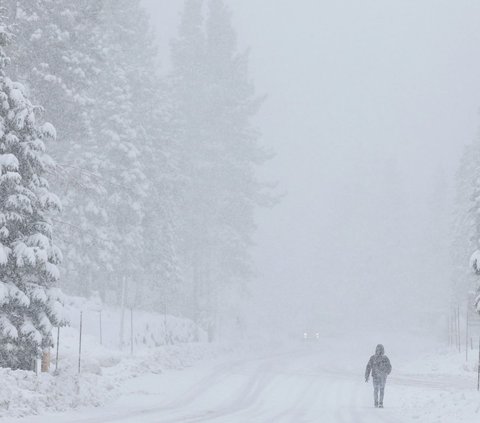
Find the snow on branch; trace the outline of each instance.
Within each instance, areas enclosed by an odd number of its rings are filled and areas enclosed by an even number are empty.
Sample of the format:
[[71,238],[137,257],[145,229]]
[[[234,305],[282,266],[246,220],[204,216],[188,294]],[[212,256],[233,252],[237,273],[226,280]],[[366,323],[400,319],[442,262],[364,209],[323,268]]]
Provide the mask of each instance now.
[[476,274],[480,274],[480,250],[477,250],[471,255],[470,260],[470,267]]

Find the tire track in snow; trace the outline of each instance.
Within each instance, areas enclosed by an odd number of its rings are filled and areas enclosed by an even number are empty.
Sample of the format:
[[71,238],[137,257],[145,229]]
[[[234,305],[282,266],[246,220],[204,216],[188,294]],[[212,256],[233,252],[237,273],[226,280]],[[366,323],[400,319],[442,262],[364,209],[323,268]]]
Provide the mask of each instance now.
[[193,423],[216,420],[224,417],[231,416],[248,409],[255,405],[264,390],[275,377],[275,373],[271,371],[272,367],[271,365],[266,369],[264,364],[257,368],[254,374],[245,382],[242,390],[239,395],[232,399],[228,405],[223,405],[215,410],[206,411],[198,413],[194,413],[188,416],[180,416],[158,420],[158,423]]
[[315,379],[308,381],[307,385],[296,396],[294,400],[295,405],[265,420],[265,423],[278,423],[287,422],[302,423],[307,416],[308,408],[311,405],[318,393],[314,389],[318,380]]
[[[471,390],[474,383],[472,380],[462,379],[446,376],[439,376],[435,378],[431,376],[421,376],[396,374],[388,377],[388,382],[395,385],[433,389],[438,390],[443,390],[447,391],[452,389],[459,390]],[[361,372],[344,371],[340,369],[320,368],[317,374],[319,376],[327,374],[346,380],[359,379],[361,376]]]
[[[231,376],[233,372],[239,371],[244,367],[256,362],[262,363],[278,359],[305,355],[306,351],[302,350],[292,350],[286,352],[268,355],[247,359],[240,359],[233,362],[229,362],[223,363],[215,367],[210,374],[202,378],[192,387],[188,389],[175,400],[167,402],[164,404],[146,409],[139,409],[129,412],[121,414],[114,413],[98,418],[82,418],[74,420],[69,420],[69,423],[109,423],[120,422],[138,417],[139,418],[147,418],[151,417],[155,418],[155,414],[163,413],[169,414],[184,410],[192,403],[208,390],[211,386],[217,386]],[[193,416],[189,416],[190,419],[200,417],[198,414]],[[210,416],[211,412],[201,413],[204,417],[206,413]],[[265,364],[260,364],[257,368],[261,368]],[[189,420],[178,420],[183,422]]]
[[[244,413],[249,415],[248,420],[241,420],[242,422],[256,420],[269,411],[263,409],[260,403],[261,398],[269,384],[281,374],[275,367],[285,368],[284,361],[287,360],[292,361],[292,355],[295,361],[302,356],[308,356],[312,355],[311,350],[302,350],[300,355],[298,351],[291,353],[279,354],[267,357],[269,363],[269,367],[261,366],[258,373],[263,374],[260,379],[255,379],[255,389],[251,389],[252,382],[247,383],[247,386],[240,398],[234,399],[229,406],[225,406],[218,410],[201,413],[200,415],[176,418],[167,420],[162,419],[161,423],[192,423],[217,420],[222,421],[225,416],[229,418],[228,423],[233,419],[240,418]],[[287,420],[297,423],[302,423],[299,419],[300,415],[304,413],[304,408],[296,407],[281,413],[287,416],[293,413],[297,413],[293,420]],[[312,379],[304,390],[304,394],[312,389],[314,382]],[[262,423],[269,421],[267,417],[261,420]],[[280,420],[272,419],[272,423]]]

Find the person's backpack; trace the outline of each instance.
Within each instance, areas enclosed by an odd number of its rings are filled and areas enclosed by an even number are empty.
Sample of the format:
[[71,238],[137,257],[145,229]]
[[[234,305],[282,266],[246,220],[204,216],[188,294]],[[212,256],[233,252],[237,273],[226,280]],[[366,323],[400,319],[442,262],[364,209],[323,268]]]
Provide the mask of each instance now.
[[380,356],[375,356],[373,366],[377,372],[381,374],[386,375],[390,374],[392,368],[388,358],[386,356],[382,355]]

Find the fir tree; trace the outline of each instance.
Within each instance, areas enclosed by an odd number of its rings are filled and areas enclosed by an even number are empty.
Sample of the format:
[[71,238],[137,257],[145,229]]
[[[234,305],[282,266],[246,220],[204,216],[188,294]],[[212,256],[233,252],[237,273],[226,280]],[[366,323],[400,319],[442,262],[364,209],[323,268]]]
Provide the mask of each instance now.
[[62,192],[64,211],[57,233],[58,242],[65,253],[63,287],[73,294],[88,296],[92,290],[99,289],[100,283],[113,268],[114,244],[108,231],[108,215],[104,203],[108,187],[102,174],[103,159],[94,124],[95,103],[101,99],[97,84],[99,74],[105,61],[105,56],[99,43],[99,16],[102,3],[90,0],[71,1],[67,0],[34,0],[27,2],[11,0],[10,21],[14,23],[16,43],[10,54],[14,57],[13,74],[26,85],[34,101],[46,106],[46,116],[55,126],[62,142],[53,143],[50,150],[57,163],[54,179],[50,180],[58,192]]
[[[173,94],[176,104],[178,130],[176,135],[180,141],[180,169],[185,181],[182,197],[184,230],[183,234],[185,259],[191,270],[193,315],[196,321],[208,330],[211,339],[215,336],[218,320],[224,321],[228,314],[225,297],[236,295],[245,290],[247,281],[253,276],[250,255],[250,249],[255,228],[254,211],[257,205],[270,203],[269,196],[265,194],[263,185],[256,179],[256,167],[264,162],[268,157],[258,144],[259,135],[251,122],[261,103],[261,99],[256,97],[253,85],[248,75],[248,54],[238,52],[235,33],[231,24],[230,12],[222,1],[209,2],[209,14],[207,20],[203,21],[202,2],[191,0],[186,2],[178,37],[172,45],[173,70],[171,80]],[[236,320],[238,316],[229,316]]]
[[177,195],[179,206],[178,218],[181,222],[180,233],[181,242],[180,249],[187,286],[186,290],[189,297],[188,314],[199,324],[201,320],[201,300],[204,283],[203,258],[201,252],[208,249],[203,235],[209,230],[204,223],[205,205],[206,198],[202,200],[201,193],[205,191],[204,181],[199,173],[199,163],[203,162],[202,149],[205,144],[203,127],[204,117],[202,113],[205,99],[205,37],[203,29],[202,0],[186,0],[177,38],[171,42],[171,52],[173,68],[168,80],[168,91],[170,99],[172,121],[170,122],[172,139],[176,150],[178,163],[177,170],[181,179]]
[[[459,168],[456,175],[456,186],[455,209],[453,225],[452,262],[453,295],[458,300],[464,297],[466,291],[477,290],[475,305],[480,313],[480,285],[476,275],[480,274],[480,216],[478,212],[480,208],[480,143],[477,141],[465,147]],[[468,260],[470,256],[470,270],[468,266]]]
[[55,127],[48,123],[41,125],[37,122],[38,108],[34,108],[28,99],[23,85],[13,81],[6,75],[6,66],[9,61],[4,50],[10,38],[8,31],[3,25],[0,29],[0,234],[0,336],[0,361],[3,366],[27,369],[31,368],[33,359],[52,344],[51,334],[52,326],[60,324],[60,293],[55,287],[59,274],[58,265],[62,255],[53,242],[52,213],[60,209],[60,201],[50,190],[46,175],[53,166],[53,160],[45,153],[45,142],[56,137]]
[[222,0],[211,0],[209,4],[209,14],[206,23],[206,55],[209,101],[206,105],[208,116],[206,122],[210,147],[216,151],[212,161],[211,184],[215,186],[216,196],[215,230],[211,234],[213,268],[211,274],[213,289],[212,296],[218,298],[211,307],[220,307],[223,322],[227,316],[236,320],[241,316],[228,316],[229,309],[221,307],[232,294],[238,296],[247,289],[247,283],[254,275],[250,253],[255,229],[254,214],[257,206],[273,204],[272,199],[265,185],[258,181],[256,171],[270,156],[260,146],[259,141],[260,135],[251,122],[264,99],[256,96],[254,87],[248,72],[248,52],[238,52],[236,35],[232,25],[230,11]]

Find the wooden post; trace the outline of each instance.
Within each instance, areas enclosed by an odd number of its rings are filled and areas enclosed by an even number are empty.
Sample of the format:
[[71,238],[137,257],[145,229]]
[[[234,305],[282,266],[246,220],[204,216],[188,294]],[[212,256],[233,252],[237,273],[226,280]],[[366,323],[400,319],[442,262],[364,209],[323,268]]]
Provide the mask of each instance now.
[[81,361],[82,343],[82,335],[83,317],[83,313],[81,310],[80,314],[80,318],[79,337],[79,348],[78,367],[78,372],[80,375],[81,369]]
[[120,332],[120,336],[119,343],[120,349],[123,349],[124,328],[125,312],[125,303],[126,283],[126,277],[124,276],[122,280],[121,304],[121,311]]
[[130,338],[131,351],[131,355],[133,355],[133,349],[134,351],[133,343],[134,339],[133,332],[133,308],[130,309],[131,325]]
[[448,345],[451,346],[452,344],[452,317],[450,312],[448,315],[447,325],[448,335]]
[[50,349],[47,349],[42,352],[41,368],[41,372],[43,372],[45,373],[49,371],[50,366],[51,356]]
[[466,324],[465,343],[465,349],[466,361],[468,361],[468,347],[469,329],[469,324],[468,307],[468,303],[467,301],[466,312]]
[[167,326],[167,304],[165,299],[164,310],[164,343],[165,345],[169,344],[169,341],[167,331],[168,327]]
[[456,341],[457,337],[456,332],[456,313],[454,308],[452,308],[451,311],[451,322],[450,320],[451,326],[451,343],[452,347],[456,347]]
[[60,326],[58,326],[57,329],[57,337],[56,354],[55,371],[56,372],[58,372],[58,367],[59,353],[59,349],[60,331]]
[[455,319],[455,315],[454,310],[452,307],[451,314],[451,336],[452,340],[451,345],[454,346],[455,346],[456,342],[456,335],[455,326],[456,328]]
[[461,351],[461,344],[460,325],[460,307],[461,306],[457,305],[456,314],[457,312],[457,343],[459,354]]
[[480,336],[479,338],[479,354],[477,370],[477,391],[480,391]]
[[102,334],[102,310],[100,310],[99,313],[99,329],[100,345],[104,344],[103,343]]

